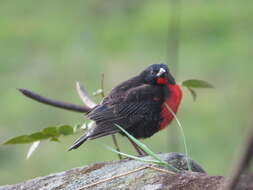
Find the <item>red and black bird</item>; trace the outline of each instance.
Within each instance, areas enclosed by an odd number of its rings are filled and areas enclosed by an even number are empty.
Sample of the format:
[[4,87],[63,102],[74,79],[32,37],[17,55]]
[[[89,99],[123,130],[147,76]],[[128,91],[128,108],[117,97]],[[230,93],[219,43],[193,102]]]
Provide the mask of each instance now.
[[155,133],[165,128],[173,119],[173,114],[168,109],[165,104],[167,104],[176,114],[182,98],[182,92],[179,86],[177,85],[166,64],[153,64],[136,76],[124,82],[113,88],[109,95],[103,99],[103,101],[87,113],[87,118],[94,121],[92,126],[87,133],[80,137],[68,150],[76,149],[87,140],[90,140],[120,132],[120,130],[115,124],[119,125],[136,138],[145,138],[150,137]]

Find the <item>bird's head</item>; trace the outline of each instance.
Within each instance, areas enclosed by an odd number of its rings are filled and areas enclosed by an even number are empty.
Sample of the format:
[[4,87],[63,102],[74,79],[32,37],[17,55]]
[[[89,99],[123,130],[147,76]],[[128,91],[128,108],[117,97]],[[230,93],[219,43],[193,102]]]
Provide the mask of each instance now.
[[160,85],[171,84],[173,85],[176,84],[174,77],[170,74],[168,66],[165,64],[153,64],[146,69],[140,74],[143,79],[144,79],[145,83],[156,85]]

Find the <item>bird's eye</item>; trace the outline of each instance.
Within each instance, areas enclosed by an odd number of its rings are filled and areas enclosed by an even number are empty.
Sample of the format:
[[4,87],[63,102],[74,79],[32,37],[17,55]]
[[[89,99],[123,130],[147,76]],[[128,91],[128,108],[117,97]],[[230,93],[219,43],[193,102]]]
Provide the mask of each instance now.
[[151,75],[155,75],[156,74],[153,69],[152,71],[151,69],[150,73]]

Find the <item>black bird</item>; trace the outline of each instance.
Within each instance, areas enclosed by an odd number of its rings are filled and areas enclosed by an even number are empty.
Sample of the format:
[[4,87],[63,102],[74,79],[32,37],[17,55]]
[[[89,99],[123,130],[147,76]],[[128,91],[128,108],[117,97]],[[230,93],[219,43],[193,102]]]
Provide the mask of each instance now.
[[122,133],[116,124],[122,127],[129,133],[136,138],[145,138],[150,137],[155,133],[164,128],[173,120],[174,116],[168,109],[165,104],[167,104],[176,114],[182,98],[182,92],[180,88],[176,83],[174,78],[170,73],[168,66],[164,64],[153,64],[139,74],[120,84],[113,89],[108,96],[104,98],[102,102],[96,106],[86,114],[87,118],[94,121],[91,128],[72,145],[68,150],[76,149],[86,141],[113,134],[118,132]]

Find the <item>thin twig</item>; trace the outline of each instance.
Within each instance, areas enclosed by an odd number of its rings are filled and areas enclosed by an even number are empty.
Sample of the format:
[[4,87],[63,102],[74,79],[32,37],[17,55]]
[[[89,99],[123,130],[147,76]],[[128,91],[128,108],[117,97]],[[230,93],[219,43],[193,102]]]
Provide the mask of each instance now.
[[231,177],[224,189],[225,190],[234,190],[236,187],[239,181],[241,174],[248,169],[250,162],[253,156],[253,127],[251,127],[248,132],[247,134],[249,134],[245,141],[245,143],[243,147],[245,147],[242,153],[241,152],[241,157],[233,170]]
[[169,174],[175,175],[176,173],[166,170],[159,168],[157,168],[153,166],[148,165],[148,166],[139,167],[139,168],[133,170],[120,174],[114,176],[106,179],[101,180],[97,182],[86,185],[79,189],[77,190],[83,190],[99,184],[102,183],[109,181],[111,181],[117,178],[118,178],[129,175],[136,172],[146,169],[152,169],[157,171],[162,172]]
[[[101,79],[100,86],[102,91],[101,94],[102,98],[106,97],[105,96],[104,89],[104,73],[101,74]],[[120,148],[118,143],[117,140],[116,135],[114,134],[110,135],[112,136],[113,142],[115,147],[118,152],[120,152]],[[121,161],[122,159],[122,155],[120,154],[118,154],[118,157]]]
[[96,106],[97,104],[89,97],[87,92],[80,82],[77,81],[76,84],[76,89],[78,93],[79,96],[83,102],[87,107],[92,108]]
[[45,104],[59,108],[67,110],[72,111],[83,113],[89,112],[90,108],[86,106],[82,106],[70,103],[63,102],[56,100],[50,99],[42,96],[38,94],[33,92],[26,89],[17,89],[25,96],[41,103]]
[[148,165],[148,168],[158,171],[170,174],[175,175],[176,173],[171,171],[160,168],[158,168],[154,166],[150,165],[149,167]]
[[100,85],[102,90],[101,95],[103,99],[105,97],[104,88],[104,73],[102,73],[101,76],[101,84]]

